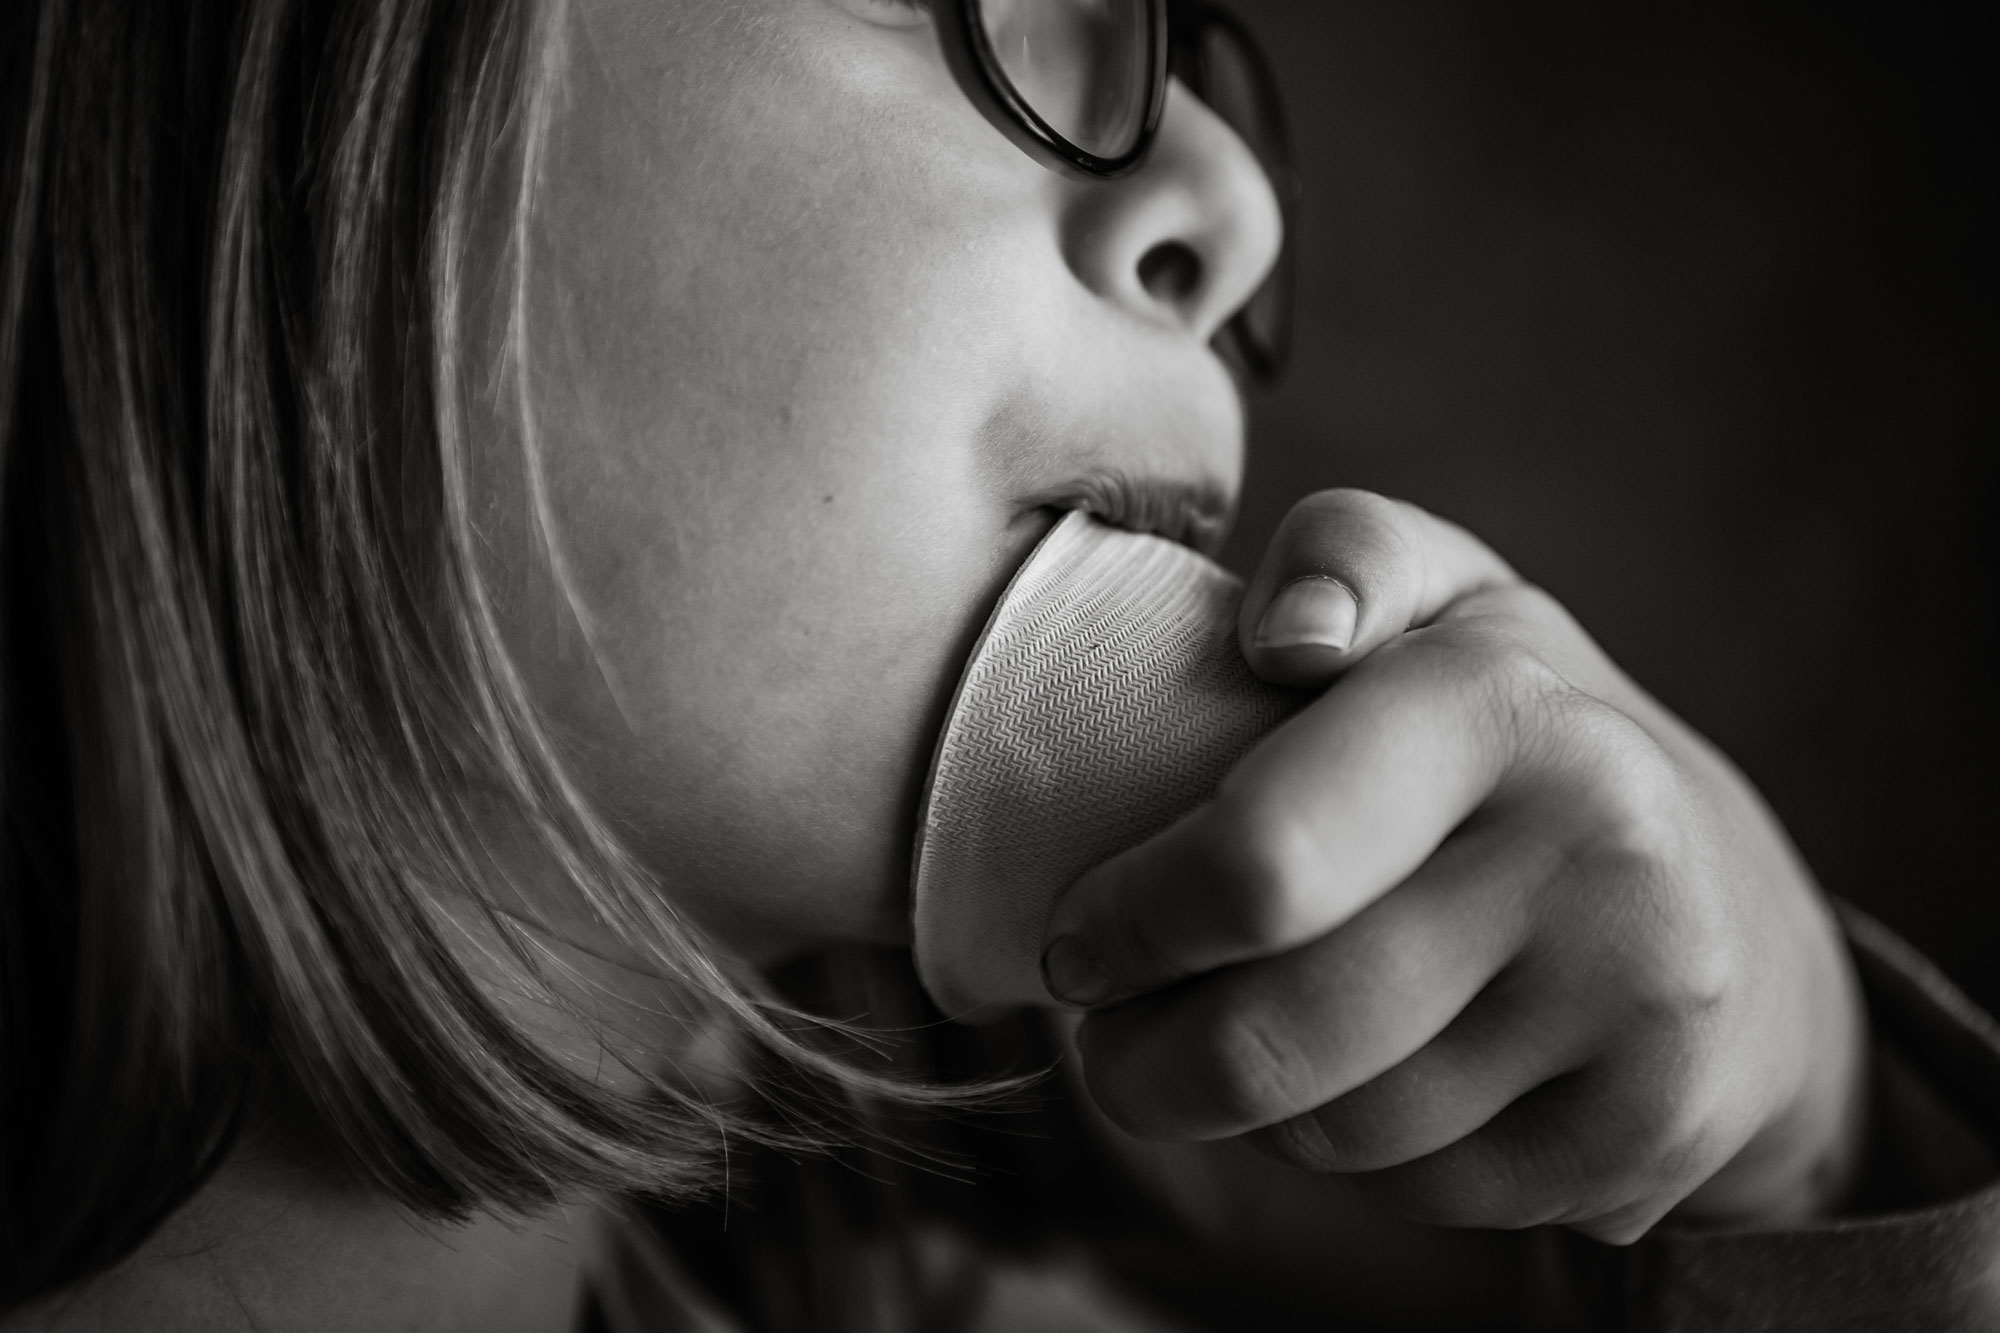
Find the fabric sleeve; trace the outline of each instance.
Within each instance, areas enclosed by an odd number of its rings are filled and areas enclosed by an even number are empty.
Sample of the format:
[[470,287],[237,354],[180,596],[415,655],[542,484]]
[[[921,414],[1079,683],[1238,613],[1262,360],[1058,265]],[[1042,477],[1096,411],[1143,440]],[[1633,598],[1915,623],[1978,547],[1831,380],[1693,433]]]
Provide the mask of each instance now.
[[1896,1330],[2000,1330],[2000,1037],[2000,1028],[1914,949],[1867,915],[1843,905],[1840,914],[1857,966],[1872,1026],[1872,1063],[1867,1156],[1853,1197],[1839,1215],[1783,1230],[1701,1229],[1663,1225],[1635,1245],[1618,1250],[1565,1232],[1550,1234],[1550,1325],[1642,1333],[1732,1333],[1736,1330],[1892,1333]]

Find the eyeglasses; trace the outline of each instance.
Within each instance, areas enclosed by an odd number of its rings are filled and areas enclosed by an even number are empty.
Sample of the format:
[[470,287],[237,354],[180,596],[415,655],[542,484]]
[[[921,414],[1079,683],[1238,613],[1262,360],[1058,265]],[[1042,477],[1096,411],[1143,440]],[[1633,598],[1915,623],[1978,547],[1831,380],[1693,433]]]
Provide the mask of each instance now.
[[1269,384],[1280,375],[1290,350],[1292,290],[1291,242],[1297,190],[1285,121],[1271,69],[1242,23],[1222,9],[1192,0],[934,0],[932,6],[948,64],[965,94],[993,125],[1030,156],[1052,169],[1089,179],[1109,180],[1131,172],[1143,163],[1158,133],[1169,77],[1177,78],[1238,134],[1270,177],[1284,214],[1286,242],[1266,281],[1217,336],[1216,349],[1254,383]]

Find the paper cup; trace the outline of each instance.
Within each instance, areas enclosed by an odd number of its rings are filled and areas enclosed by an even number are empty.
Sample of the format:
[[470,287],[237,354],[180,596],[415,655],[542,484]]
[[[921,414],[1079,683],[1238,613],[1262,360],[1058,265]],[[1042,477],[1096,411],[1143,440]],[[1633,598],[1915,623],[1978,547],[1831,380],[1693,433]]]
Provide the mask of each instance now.
[[1249,672],[1237,646],[1236,619],[1243,586],[1223,568],[1175,542],[1115,529],[1077,511],[1059,521],[1015,575],[976,644],[942,730],[920,814],[914,863],[913,916],[916,967],[931,997],[948,1015],[975,1022],[992,1020],[1020,1005],[1051,1005],[1038,969],[1043,932],[1057,898],[1084,871],[1153,834],[1210,796],[1245,751],[1310,697],[1266,684]]

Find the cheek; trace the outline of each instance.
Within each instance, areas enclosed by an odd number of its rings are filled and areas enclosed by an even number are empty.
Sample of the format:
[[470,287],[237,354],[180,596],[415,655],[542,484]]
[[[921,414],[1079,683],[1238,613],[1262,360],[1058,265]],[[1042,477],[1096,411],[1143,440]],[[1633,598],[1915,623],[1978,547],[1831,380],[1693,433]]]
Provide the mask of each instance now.
[[[552,572],[517,574],[534,686],[577,750],[584,783],[684,897],[716,895],[731,912],[771,916],[838,935],[899,930],[910,812],[942,703],[986,607],[1035,530],[985,487],[948,413],[924,424],[891,414],[849,418],[809,396],[771,422],[666,413],[646,431],[603,432],[584,412],[556,411],[543,417],[550,536],[569,594]],[[628,389],[600,369],[572,380],[579,393],[629,401]],[[525,530],[506,542],[517,551],[537,535]]]
[[717,923],[740,917],[760,933],[899,938],[903,927],[903,891],[917,790],[946,695],[988,603],[1035,529],[961,491],[916,498],[903,477],[857,477],[801,466],[784,481],[719,488],[634,486],[611,508],[557,502],[565,532],[592,523],[591,536],[577,540],[577,590],[588,632],[574,631],[568,651],[540,663],[538,686],[578,750],[585,784],[682,897]]
[[[966,166],[955,181],[924,175],[924,156],[840,153],[842,139],[881,125],[839,127],[810,97],[812,63],[791,83],[788,115],[697,116],[689,107],[634,118],[581,84],[542,189],[527,325],[547,532],[537,531],[533,484],[502,465],[484,479],[484,531],[510,595],[505,614],[525,671],[575,756],[578,779],[688,907],[736,939],[900,938],[916,794],[946,697],[984,612],[1044,521],[1017,508],[981,453],[994,384],[1023,359],[1027,335],[990,312],[1035,307],[1034,288],[1060,274],[1045,227],[1017,215]],[[676,158],[639,130],[659,123],[708,145],[735,136],[726,167],[711,153]],[[869,109],[870,101],[842,85],[821,99],[827,107]],[[554,557],[545,567],[531,557],[545,538]],[[869,162],[905,164],[871,176]]]

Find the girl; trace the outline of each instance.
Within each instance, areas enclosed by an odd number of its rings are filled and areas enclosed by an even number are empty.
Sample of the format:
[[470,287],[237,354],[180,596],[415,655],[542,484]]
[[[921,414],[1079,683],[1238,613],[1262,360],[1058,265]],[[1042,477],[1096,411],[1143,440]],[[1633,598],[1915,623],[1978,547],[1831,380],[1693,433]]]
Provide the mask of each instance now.
[[[1209,805],[1077,882],[1050,920],[1043,969],[1068,1018],[974,1039],[936,1029],[896,988],[916,794],[951,685],[1005,579],[1063,508],[1202,545],[1222,531],[1241,469],[1240,374],[1275,351],[1263,288],[1282,247],[1281,201],[1227,82],[1167,80],[1166,61],[1222,19],[1138,0],[910,4],[908,0],[349,0],[153,6],[40,0],[6,19],[7,244],[0,307],[4,712],[4,1305],[19,1328],[971,1327],[1156,1326],[1206,1307],[1222,1322],[1377,1313],[1413,1321],[1684,1320],[1726,1291],[1747,1321],[1828,1321],[1870,1291],[1903,1318],[1975,1320],[1993,1223],[1979,1084],[1939,1101],[1893,1052],[1871,1061],[1859,953],[1876,1027],[1949,1075],[1995,1069],[1984,1025],[1872,926],[1837,919],[1741,775],[1617,671],[1564,613],[1468,534],[1412,508],[1350,491],[1308,498],[1282,527],[1244,601],[1243,651],[1259,675],[1325,693],[1244,761]],[[1066,1085],[1024,1094],[1016,1082],[1063,1042]],[[1571,1260],[1550,1249],[1551,1225],[1624,1247]],[[741,1213],[650,1207],[724,1195],[742,1171]],[[1895,1223],[1825,1223],[1892,1202],[1917,1208]],[[869,1176],[810,1157],[846,1143]],[[1565,1264],[1527,1283],[1522,1246]]]

